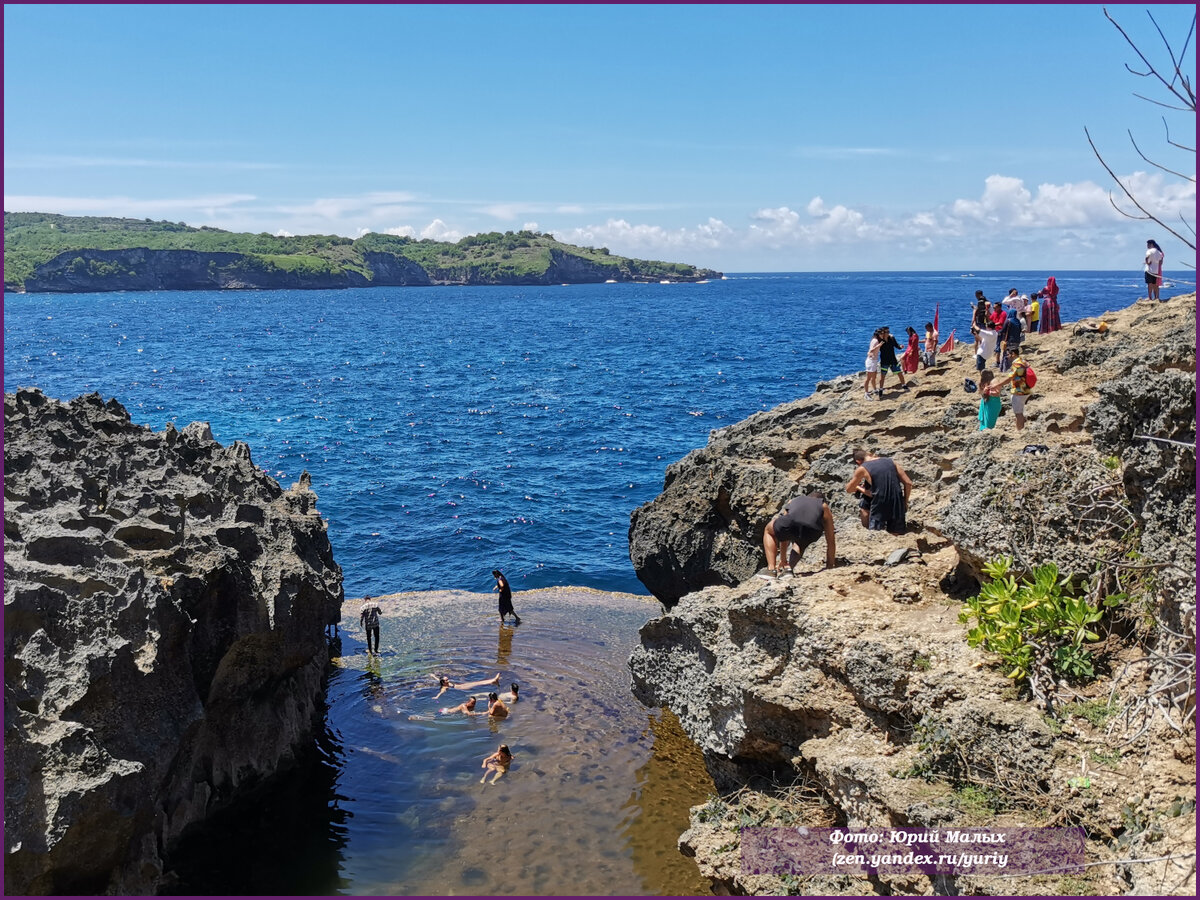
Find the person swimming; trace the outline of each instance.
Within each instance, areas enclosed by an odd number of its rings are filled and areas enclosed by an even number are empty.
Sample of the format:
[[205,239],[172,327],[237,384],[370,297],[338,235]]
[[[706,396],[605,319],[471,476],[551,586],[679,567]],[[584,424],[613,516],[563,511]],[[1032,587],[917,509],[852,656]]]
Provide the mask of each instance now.
[[503,718],[508,716],[509,712],[508,708],[495,691],[488,694],[489,707],[488,705],[487,715],[496,718]]
[[501,744],[497,752],[485,758],[480,766],[486,770],[483,776],[480,780],[480,784],[485,782],[490,771],[495,773],[491,784],[495,784],[508,770],[514,757],[507,744]]
[[468,715],[484,715],[483,711],[476,711],[477,699],[471,696],[467,701],[454,707],[441,708],[440,713],[447,714],[462,713]]
[[445,675],[434,675],[438,680],[439,691],[435,696],[435,700],[442,695],[447,689],[468,690],[479,687],[488,686],[494,686],[499,684],[501,676],[498,672],[493,678],[474,682],[462,683],[457,683],[451,682]]
[[511,703],[516,703],[519,699],[519,683],[513,682],[510,686],[510,692],[502,696],[501,699]]

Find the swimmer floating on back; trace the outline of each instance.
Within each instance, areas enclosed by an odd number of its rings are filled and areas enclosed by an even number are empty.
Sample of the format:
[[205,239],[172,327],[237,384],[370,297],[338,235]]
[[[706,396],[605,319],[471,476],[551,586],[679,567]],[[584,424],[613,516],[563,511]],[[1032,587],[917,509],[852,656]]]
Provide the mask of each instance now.
[[468,690],[479,687],[490,685],[498,685],[500,681],[500,673],[497,673],[493,678],[474,682],[462,683],[452,683],[446,676],[438,675],[432,676],[437,678],[439,683],[439,690],[435,698],[439,697],[448,689]]

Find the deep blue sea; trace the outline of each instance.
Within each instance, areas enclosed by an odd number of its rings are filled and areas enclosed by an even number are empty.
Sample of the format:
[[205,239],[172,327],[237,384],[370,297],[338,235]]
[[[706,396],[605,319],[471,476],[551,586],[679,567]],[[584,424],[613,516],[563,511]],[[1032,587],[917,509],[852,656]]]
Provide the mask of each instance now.
[[[742,274],[703,284],[607,284],[574,286],[381,288],[329,291],[184,292],[4,296],[4,390],[34,385],[60,400],[95,391],[123,402],[136,422],[161,430],[167,422],[207,421],[220,442],[246,441],[256,463],[286,487],[308,469],[349,596],[420,590],[489,590],[491,569],[503,568],[517,590],[559,585],[644,593],[627,559],[628,514],[660,491],[665,466],[706,442],[709,431],[810,392],[818,380],[860,370],[872,330],[883,323],[900,335],[909,324],[921,331],[940,303],[941,333],[966,332],[975,289],[996,300],[1014,286],[1026,293],[1045,284],[1047,272]],[[1063,322],[1126,306],[1145,292],[1140,272],[1057,272]],[[1194,289],[1184,273],[1175,292]]]
[[[706,442],[710,431],[811,392],[817,380],[861,370],[870,335],[880,324],[921,329],[940,303],[941,334],[966,333],[975,289],[993,298],[1042,286],[1048,273],[745,274],[705,284],[556,286],[541,288],[392,288],[322,291],[5,295],[4,390],[33,385],[62,400],[92,391],[120,400],[141,425],[208,421],[219,442],[248,442],[256,463],[286,486],[309,470],[349,595],[403,593],[385,601],[381,657],[366,656],[353,602],[346,607],[328,681],[324,722],[304,763],[265,794],[199,831],[173,852],[171,893],[191,895],[697,895],[710,890],[695,864],[675,847],[689,812],[714,790],[701,756],[670,713],[642,708],[629,691],[627,660],[642,624],[660,610],[634,576],[627,551],[629,513],[660,492],[665,466]],[[1057,272],[1063,322],[1126,306],[1145,292],[1140,273]],[[519,680],[522,700],[503,721],[438,711],[466,700],[462,690],[438,698],[432,672],[471,682],[500,672],[503,686]],[[505,569],[523,625],[498,625],[491,569]],[[497,784],[480,784],[481,760],[503,740],[514,749],[513,769]]]

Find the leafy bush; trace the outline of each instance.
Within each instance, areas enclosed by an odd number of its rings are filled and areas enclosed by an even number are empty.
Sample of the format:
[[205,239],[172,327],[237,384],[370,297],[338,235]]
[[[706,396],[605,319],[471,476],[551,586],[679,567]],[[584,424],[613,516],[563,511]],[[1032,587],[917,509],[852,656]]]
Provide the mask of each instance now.
[[[1103,616],[1103,611],[1092,606],[1085,597],[1076,597],[1067,577],[1061,576],[1053,563],[1035,568],[1032,578],[1024,577],[1018,582],[1010,573],[1012,557],[1001,557],[985,565],[984,570],[992,581],[982,587],[978,595],[967,600],[958,620],[964,624],[976,622],[968,632],[968,644],[998,654],[1009,678],[1019,681],[1030,680],[1036,692],[1039,680],[1049,674],[1074,679],[1094,677],[1092,654],[1083,644],[1101,639],[1092,628]],[[1105,605],[1120,602],[1112,597]]]

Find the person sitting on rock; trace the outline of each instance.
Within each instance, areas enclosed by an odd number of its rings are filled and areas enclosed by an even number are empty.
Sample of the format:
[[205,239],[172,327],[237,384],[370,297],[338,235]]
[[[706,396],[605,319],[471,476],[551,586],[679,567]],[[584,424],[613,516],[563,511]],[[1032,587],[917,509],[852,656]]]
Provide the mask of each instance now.
[[854,449],[852,457],[856,467],[846,489],[848,493],[860,496],[860,516],[863,526],[871,530],[885,530],[892,534],[903,534],[907,530],[906,513],[912,482],[901,466],[892,459],[877,456],[860,449]]
[[[792,567],[799,561],[807,547],[824,534],[826,542],[826,568],[833,568],[836,564],[836,540],[832,512],[822,496],[815,492],[794,499],[787,504],[781,513],[771,519],[764,529],[763,542],[767,563],[767,573],[772,576],[790,574]],[[790,544],[796,545],[795,558],[790,555]]]

